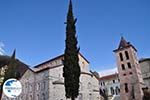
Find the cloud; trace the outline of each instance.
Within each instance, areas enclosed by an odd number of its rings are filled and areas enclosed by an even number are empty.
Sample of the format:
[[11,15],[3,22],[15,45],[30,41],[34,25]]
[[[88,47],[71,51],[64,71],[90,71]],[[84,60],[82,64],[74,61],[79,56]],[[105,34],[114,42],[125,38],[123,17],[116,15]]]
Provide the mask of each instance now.
[[99,72],[100,77],[109,75],[113,74],[118,73],[118,71],[117,67],[110,69]]
[[4,55],[5,52],[3,48],[5,47],[3,46],[5,46],[3,42],[0,42],[0,55]]

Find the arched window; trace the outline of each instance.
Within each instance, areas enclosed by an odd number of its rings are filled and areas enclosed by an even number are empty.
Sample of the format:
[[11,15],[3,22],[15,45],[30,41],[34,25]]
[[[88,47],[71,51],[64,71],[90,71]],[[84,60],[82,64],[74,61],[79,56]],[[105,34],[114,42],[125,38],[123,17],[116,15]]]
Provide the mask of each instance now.
[[43,90],[47,89],[46,88],[46,82],[44,80],[43,85]]
[[41,100],[39,98],[39,94],[37,94],[37,100]]
[[42,96],[42,100],[46,100],[45,94],[43,92]]
[[104,87],[105,86],[105,82],[103,82]]
[[120,88],[119,90],[118,85],[115,89],[116,95],[118,95],[120,91]]
[[127,94],[129,90],[128,89],[128,85],[129,84],[125,83],[125,91]]
[[106,92],[104,88],[103,90],[104,94]]
[[131,70],[131,63],[129,62],[127,64],[129,69],[130,68]]
[[122,70],[125,70],[125,68],[124,64],[121,64]]
[[32,92],[32,84],[30,82],[29,87],[29,91]]
[[122,53],[119,53],[120,59],[122,61],[123,61],[123,57]]
[[37,83],[37,90],[40,90],[40,83]]
[[129,59],[129,56],[128,51],[125,51],[125,55],[127,60]]
[[114,95],[114,90],[112,86],[110,89],[111,90],[111,94]]
[[92,94],[89,94],[89,100],[94,100],[92,98]]
[[88,85],[88,89],[92,88],[91,87],[91,83],[89,81]]

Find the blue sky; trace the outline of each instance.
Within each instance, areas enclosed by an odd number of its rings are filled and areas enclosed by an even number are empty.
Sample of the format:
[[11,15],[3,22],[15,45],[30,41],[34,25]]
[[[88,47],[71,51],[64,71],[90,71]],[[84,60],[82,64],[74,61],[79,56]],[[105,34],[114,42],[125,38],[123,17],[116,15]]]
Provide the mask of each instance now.
[[[115,56],[113,50],[117,48],[120,40],[120,34],[123,33],[123,36],[134,45],[137,49],[139,58],[144,57],[150,57],[150,5],[150,0],[73,0],[73,5],[74,15],[78,20],[76,26],[77,33],[78,37],[79,45],[81,49],[80,52],[90,61],[90,65],[91,69],[99,71],[116,67]],[[33,66],[50,59],[63,53],[65,48],[64,49],[65,41],[65,23],[68,6],[68,0],[0,0],[0,40],[4,45],[5,54],[10,55],[16,47],[17,53],[17,57],[23,61],[27,64]]]

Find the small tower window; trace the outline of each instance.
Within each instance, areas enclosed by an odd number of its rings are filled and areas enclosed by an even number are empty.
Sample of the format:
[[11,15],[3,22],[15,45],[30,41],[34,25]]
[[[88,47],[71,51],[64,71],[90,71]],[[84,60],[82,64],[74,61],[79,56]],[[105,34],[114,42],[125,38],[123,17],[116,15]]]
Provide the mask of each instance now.
[[126,74],[122,74],[125,76],[126,76]]
[[120,59],[122,61],[123,61],[123,57],[122,53],[119,53]]
[[118,95],[120,91],[120,88],[119,90],[118,85],[115,89],[116,95]]
[[127,60],[129,59],[129,56],[127,51],[125,51],[125,55]]
[[128,85],[129,84],[125,83],[125,91],[127,94],[129,90],[128,89]]
[[104,94],[105,93],[105,89],[103,89]]
[[128,62],[127,64],[129,69],[130,68],[131,70],[131,64]]
[[111,94],[114,95],[114,90],[112,86],[110,89],[111,90]]
[[115,83],[115,80],[113,80],[113,83]]
[[101,87],[103,85],[101,81]]
[[125,71],[125,67],[124,64],[121,65],[123,71],[124,69]]
[[103,82],[104,87],[105,86],[105,82]]

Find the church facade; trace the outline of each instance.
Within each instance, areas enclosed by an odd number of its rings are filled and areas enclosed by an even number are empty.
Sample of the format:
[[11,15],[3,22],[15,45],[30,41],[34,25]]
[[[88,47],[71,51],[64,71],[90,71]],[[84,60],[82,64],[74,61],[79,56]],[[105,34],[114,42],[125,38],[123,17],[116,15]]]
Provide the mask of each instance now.
[[[62,61],[63,59],[63,55],[61,55],[57,57],[45,62],[38,65],[31,69],[28,69],[24,74],[20,80],[22,84],[22,91],[21,95],[16,98],[15,100],[68,100],[70,99],[66,99],[65,94],[64,79],[62,75],[63,73],[63,65]],[[99,89],[99,82],[98,78],[89,68],[89,63],[80,53],[79,55],[79,62],[81,70],[80,82],[79,95],[77,99],[75,100],[100,100]],[[2,100],[12,100],[4,95],[3,95]]]

